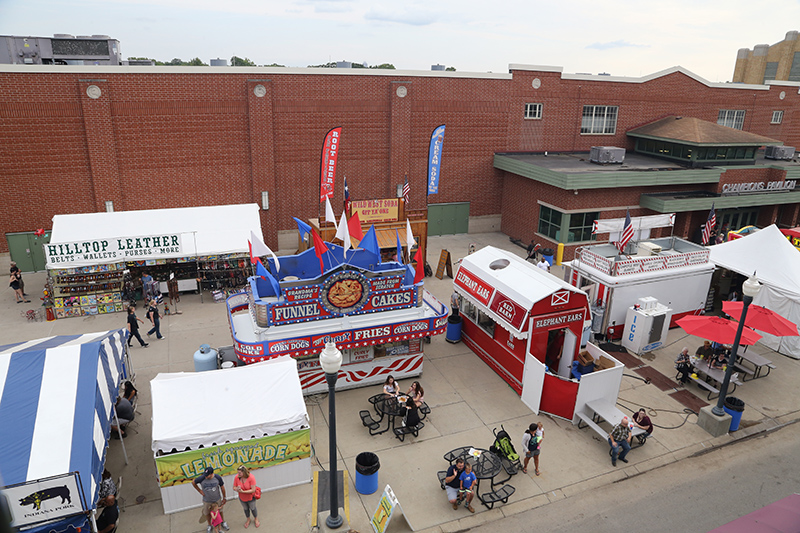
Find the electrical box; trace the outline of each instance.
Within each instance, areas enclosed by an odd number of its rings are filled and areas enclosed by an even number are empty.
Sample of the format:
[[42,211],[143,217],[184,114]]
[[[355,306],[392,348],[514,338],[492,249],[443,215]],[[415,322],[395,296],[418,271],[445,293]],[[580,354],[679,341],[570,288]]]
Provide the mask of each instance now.
[[793,158],[795,153],[795,147],[787,146],[767,146],[765,150],[765,158],[777,160],[788,160]]
[[640,303],[645,300],[648,308],[633,306],[627,309],[625,328],[622,338],[622,346],[634,353],[641,354],[654,350],[662,346],[666,339],[673,310],[659,303],[652,297],[639,299]]
[[590,151],[590,161],[599,164],[620,164],[624,162],[626,150],[624,148],[607,146],[593,146]]

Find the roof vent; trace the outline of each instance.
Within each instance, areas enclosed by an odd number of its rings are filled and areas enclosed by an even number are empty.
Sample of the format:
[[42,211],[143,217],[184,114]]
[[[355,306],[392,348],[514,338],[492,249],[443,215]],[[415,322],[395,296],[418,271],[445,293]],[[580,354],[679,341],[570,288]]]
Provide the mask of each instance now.
[[510,263],[511,262],[507,259],[498,259],[490,263],[489,267],[493,270],[499,270],[508,267]]

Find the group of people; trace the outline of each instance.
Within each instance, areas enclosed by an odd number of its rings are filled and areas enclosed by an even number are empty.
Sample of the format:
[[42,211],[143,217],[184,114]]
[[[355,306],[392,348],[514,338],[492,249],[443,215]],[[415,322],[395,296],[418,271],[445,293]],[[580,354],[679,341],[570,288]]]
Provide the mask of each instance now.
[[[230,528],[224,518],[223,513],[223,508],[227,502],[226,488],[223,478],[215,472],[213,467],[209,466],[205,469],[204,473],[193,480],[193,487],[201,494],[203,506],[200,521],[207,521],[207,533],[220,533],[220,530],[228,531]],[[260,527],[256,503],[259,491],[255,477],[245,465],[239,465],[233,484],[233,489],[237,494],[246,518],[243,528],[248,528],[251,523],[251,514],[256,528]]]
[[652,434],[654,426],[644,408],[640,408],[630,419],[627,416],[623,417],[619,424],[614,426],[608,436],[608,442],[611,447],[611,456],[612,466],[617,466],[617,459],[625,463],[629,463],[626,457],[631,448],[632,434],[633,428],[639,428],[645,430],[645,434],[638,437],[640,443],[644,442],[648,436]]
[[16,303],[31,303],[27,298],[28,295],[24,292],[24,283],[21,272],[14,261],[11,261],[10,266],[10,281],[9,285],[14,292]]
[[[420,421],[419,410],[424,401],[424,390],[418,380],[414,381],[405,394],[406,399],[405,404],[405,413],[403,416],[402,426],[413,427],[418,425]],[[399,384],[395,380],[392,375],[388,375],[383,386],[384,394],[388,397],[397,397],[401,395]]]
[[[160,312],[158,306],[158,302],[156,298],[151,298],[146,303],[147,306],[146,317],[153,326],[147,333],[148,338],[155,334],[158,340],[165,338],[160,331],[160,319],[164,317]],[[139,331],[139,323],[146,323],[135,315],[136,308],[135,304],[128,307],[127,328],[129,333],[128,338],[128,347],[132,346],[133,338],[136,338],[142,347],[146,347],[150,345],[143,340]]]
[[[705,340],[703,345],[697,348],[695,355],[698,358],[707,362],[709,368],[722,370],[726,367],[730,353],[730,348],[726,345]],[[675,367],[678,371],[679,377],[679,382],[684,385],[689,382],[690,376],[694,371],[694,367],[687,347],[683,347],[675,362]]]
[[477,489],[477,478],[472,471],[472,465],[465,461],[463,457],[458,457],[452,465],[448,469],[444,480],[447,497],[455,511],[463,503],[470,512],[474,514],[475,510],[471,503]]
[[122,394],[117,399],[115,405],[116,415],[116,419],[112,419],[111,430],[111,437],[117,439],[126,438],[127,436],[125,429],[128,424],[134,420],[135,416],[135,410],[133,406],[137,395],[138,391],[131,381],[125,381]]
[[113,480],[109,471],[104,469],[100,486],[97,508],[99,514],[96,519],[97,533],[108,533],[113,532],[119,518],[119,508],[117,502],[117,487]]

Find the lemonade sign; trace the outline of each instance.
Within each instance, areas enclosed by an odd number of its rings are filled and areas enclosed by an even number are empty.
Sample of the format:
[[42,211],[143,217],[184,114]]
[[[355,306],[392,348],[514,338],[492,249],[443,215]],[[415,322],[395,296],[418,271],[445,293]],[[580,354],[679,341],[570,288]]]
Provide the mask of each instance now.
[[222,476],[235,474],[239,466],[243,464],[250,470],[264,468],[292,461],[310,457],[310,430],[306,429],[281,434],[167,455],[155,458],[161,488],[193,482],[208,466],[214,467],[216,473]]

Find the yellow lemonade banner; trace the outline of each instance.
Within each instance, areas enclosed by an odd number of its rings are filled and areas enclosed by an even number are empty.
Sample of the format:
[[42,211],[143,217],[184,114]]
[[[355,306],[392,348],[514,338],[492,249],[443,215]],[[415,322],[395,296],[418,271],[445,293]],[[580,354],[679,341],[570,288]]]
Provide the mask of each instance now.
[[209,466],[214,467],[215,473],[222,476],[235,474],[239,466],[243,464],[251,470],[269,467],[287,462],[310,457],[310,430],[306,429],[282,434],[206,448],[156,457],[160,488],[193,482]]

